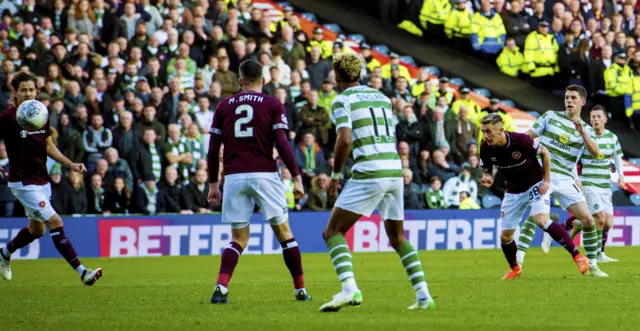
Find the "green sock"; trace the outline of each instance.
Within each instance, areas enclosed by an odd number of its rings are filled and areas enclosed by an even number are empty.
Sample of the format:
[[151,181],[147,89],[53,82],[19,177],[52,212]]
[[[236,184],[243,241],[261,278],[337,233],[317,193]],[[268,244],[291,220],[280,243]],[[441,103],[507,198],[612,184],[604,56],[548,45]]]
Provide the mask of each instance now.
[[414,289],[415,290],[426,289],[427,285],[424,272],[421,263],[418,253],[410,243],[409,241],[406,241],[396,247],[396,251],[400,257],[402,263]]
[[341,283],[349,279],[355,279],[353,271],[352,257],[345,237],[341,235],[335,235],[327,240],[326,244],[334,266],[335,271]]
[[597,257],[598,243],[598,235],[596,229],[594,225],[590,226],[583,226],[583,244],[586,254],[587,258],[594,261]]
[[597,248],[597,255],[600,255],[602,246],[602,244],[603,230],[597,230],[598,243]]
[[528,249],[531,244],[531,242],[535,235],[536,230],[536,226],[535,219],[530,215],[523,223],[521,227],[517,246],[518,250],[526,253]]

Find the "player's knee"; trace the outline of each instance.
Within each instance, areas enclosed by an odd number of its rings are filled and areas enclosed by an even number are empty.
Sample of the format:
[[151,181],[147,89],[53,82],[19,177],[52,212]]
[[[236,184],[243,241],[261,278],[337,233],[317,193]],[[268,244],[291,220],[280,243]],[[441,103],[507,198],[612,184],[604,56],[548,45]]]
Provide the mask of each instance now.
[[606,215],[603,213],[605,212],[601,212],[597,214],[596,214],[594,218],[596,225],[598,225],[600,227],[604,227],[604,226],[606,222]]
[[31,222],[29,225],[29,231],[32,236],[37,237],[42,237],[45,233],[46,229],[44,224],[39,222]]
[[505,243],[509,243],[513,240],[514,232],[508,231],[510,232],[501,232],[500,238],[502,243],[507,244]]
[[328,226],[327,226],[323,232],[323,239],[326,241],[332,237],[336,236],[337,235],[344,235],[344,233],[340,232],[339,229],[335,229]]
[[54,229],[59,228],[63,226],[63,222],[61,218],[56,214],[47,221],[46,223],[49,229]]
[[395,249],[396,248],[407,240],[403,233],[398,235],[392,236],[389,237],[389,242],[391,246]]
[[272,228],[276,237],[279,242],[285,241],[290,239],[293,238],[293,235],[289,226],[288,227],[288,222],[285,222],[278,225],[273,225]]

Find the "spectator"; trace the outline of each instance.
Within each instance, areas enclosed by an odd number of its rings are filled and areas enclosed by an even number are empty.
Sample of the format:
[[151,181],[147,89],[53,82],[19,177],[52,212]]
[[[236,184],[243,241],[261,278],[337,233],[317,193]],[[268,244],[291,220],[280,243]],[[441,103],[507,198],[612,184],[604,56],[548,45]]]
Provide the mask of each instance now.
[[110,185],[116,177],[120,177],[124,179],[127,189],[132,190],[134,186],[134,179],[133,174],[129,165],[127,161],[119,157],[119,153],[116,148],[110,147],[105,152],[105,158],[108,164],[108,169],[105,176],[105,182]]
[[270,83],[265,84],[263,88],[263,93],[264,93],[271,96],[275,96],[275,92],[277,88],[285,88],[286,90],[286,85],[281,84],[280,81],[280,70],[277,66],[273,66],[269,68],[269,75],[271,78],[269,82]]
[[461,201],[459,207],[460,210],[470,210],[470,209],[474,210],[481,209],[481,208],[474,198],[470,196],[469,192],[465,191],[461,191],[459,195],[459,200]]
[[605,70],[609,68],[613,63],[613,53],[610,45],[606,45],[602,47],[602,57],[591,62],[591,65],[589,70],[590,74],[591,89],[590,90],[593,95],[593,99],[594,103],[598,104],[609,105],[605,85],[604,74]]
[[443,191],[441,190],[442,184],[441,179],[437,176],[432,176],[429,181],[429,186],[425,192],[425,199],[428,209],[444,209],[448,208],[444,195]]
[[105,195],[105,191],[103,187],[103,179],[99,173],[95,173],[90,176],[90,186],[87,192],[87,201],[88,205],[87,212],[90,214],[103,214],[103,208]]
[[214,81],[219,81],[222,87],[222,97],[226,98],[232,95],[241,89],[238,84],[237,77],[235,73],[229,70],[229,58],[225,56],[219,58],[219,68],[217,72],[213,76]]
[[155,177],[145,177],[143,183],[138,185],[134,194],[133,205],[134,212],[146,215],[154,215],[165,212],[166,206],[166,202],[164,194],[157,189]]
[[4,169],[0,173],[0,217],[8,217],[12,216],[14,207],[15,200],[16,200],[8,186],[9,166],[9,161],[4,142],[0,140],[0,168]]
[[444,182],[460,173],[460,168],[456,165],[446,160],[444,152],[439,149],[432,152],[432,156],[433,162],[429,167],[429,174],[432,176],[437,176]]
[[131,190],[128,189],[125,184],[125,179],[121,177],[115,177],[112,187],[106,190],[104,197],[104,201],[103,208],[105,215],[112,214],[129,214],[129,209],[131,197]]
[[445,24],[445,33],[450,40],[453,47],[462,51],[466,51],[471,49],[470,44],[470,38],[472,30],[472,14],[466,0],[456,0],[456,7],[447,18]]
[[196,172],[197,163],[201,160],[206,160],[206,155],[208,152],[208,144],[205,144],[201,135],[200,134],[200,130],[196,124],[192,124],[188,126],[187,133],[186,142],[190,149],[192,154],[193,162],[190,168],[190,173],[192,174]]
[[62,166],[58,163],[54,163],[51,168],[49,172],[50,183],[51,187],[51,205],[58,213],[63,214],[64,209],[62,197],[62,189],[65,185],[62,179]]
[[167,134],[165,126],[158,120],[157,116],[156,108],[152,106],[146,106],[143,111],[143,118],[136,124],[137,132],[144,132],[148,128],[153,129],[158,137],[158,140],[164,142],[167,138]]
[[446,114],[446,118],[452,120],[458,117],[461,107],[465,106],[467,110],[467,114],[466,116],[469,120],[473,121],[481,110],[480,107],[471,97],[470,89],[465,87],[460,90],[460,99],[454,101],[451,107],[451,111]]
[[615,54],[615,62],[608,68],[604,72],[604,77],[606,93],[609,98],[609,106],[608,108],[614,120],[619,120],[624,118],[625,102],[625,96],[632,91],[633,74],[630,68],[627,64],[627,55],[623,52]]
[[310,54],[310,62],[307,69],[309,76],[308,80],[309,80],[312,89],[320,89],[324,80],[328,77],[331,67],[329,63],[325,60],[321,59],[321,49],[317,46],[312,46]]
[[88,206],[87,195],[82,175],[77,172],[70,171],[68,174],[68,180],[63,185],[60,192],[62,209],[59,213],[63,215],[86,214],[88,210]]
[[543,20],[538,26],[536,31],[530,33],[525,42],[524,63],[523,72],[528,73],[531,78],[531,84],[543,88],[552,88],[556,86],[555,75],[559,71],[558,60],[557,61],[559,47],[557,42],[552,34],[549,34],[549,23]]
[[289,210],[301,210],[301,206],[296,200],[293,191],[294,184],[292,178],[290,171],[285,167],[279,167],[280,175],[282,184],[284,188],[286,201],[287,201],[287,206]]
[[193,211],[187,207],[187,196],[184,185],[178,181],[178,173],[176,169],[171,167],[165,169],[164,177],[158,185],[158,189],[164,194],[166,202],[166,212],[171,213],[179,213],[184,215],[193,214]]
[[413,180],[413,174],[411,170],[406,168],[402,170],[404,185],[404,206],[406,210],[410,210],[423,209],[423,204],[420,198],[421,192],[419,186]]
[[321,173],[317,176],[311,180],[311,188],[309,192],[309,196],[307,202],[306,207],[314,211],[324,211],[332,209],[337,199],[337,193],[328,191],[329,178],[325,173]]
[[421,150],[418,158],[417,167],[418,173],[415,174],[419,177],[417,182],[423,183],[423,185],[429,182],[430,175],[429,174],[429,166],[431,162],[430,156],[431,156],[430,152],[425,149]]
[[[532,27],[528,21],[527,14],[523,12],[522,4],[519,0],[510,2],[511,8],[509,12],[503,14],[503,19],[505,26],[506,31],[511,38],[515,40],[515,45],[521,49],[524,48],[525,42],[527,36],[531,31]],[[564,7],[561,8],[564,10]]]
[[431,127],[429,133],[430,137],[427,137],[427,143],[429,151],[433,151],[438,148],[445,147],[449,148],[451,143],[455,145],[455,138],[454,129],[451,122],[444,120],[445,116],[445,111],[442,106],[437,106],[433,112],[433,119],[430,125]]
[[488,62],[494,63],[497,56],[503,48],[506,36],[506,31],[501,17],[492,7],[492,2],[488,0],[481,0],[481,10],[475,13],[472,19],[472,25],[471,42],[474,50],[479,52],[484,55]]
[[113,135],[110,129],[103,127],[104,120],[101,114],[93,114],[91,117],[91,126],[83,134],[83,142],[85,151],[88,153],[88,162],[90,163],[98,157],[100,157],[101,153],[109,147],[111,147],[113,140]]
[[[502,51],[498,57],[496,62],[501,72],[507,75],[514,77],[518,77],[521,73],[524,63],[524,57],[522,53],[516,44],[516,42],[513,38],[509,37],[506,41],[506,47]],[[519,3],[518,1],[514,1],[514,3]]]
[[163,165],[165,161],[165,155],[163,154],[161,145],[156,145],[156,139],[157,135],[153,129],[148,128],[143,131],[142,143],[138,145],[138,149],[132,151],[131,161],[133,166],[131,170],[137,183],[141,183],[143,178],[151,179],[148,178],[154,177],[156,181],[159,180],[162,174]]
[[467,118],[467,110],[466,106],[462,106],[459,111],[458,118],[453,121],[454,133],[454,139],[455,143],[452,147],[452,154],[456,164],[462,164],[466,159],[466,155],[468,144],[472,141],[477,141],[478,129],[472,121]]
[[316,175],[316,169],[325,165],[325,157],[321,147],[315,140],[315,136],[311,133],[305,133],[303,137],[303,141],[295,148],[294,152],[296,160],[296,163],[301,172],[304,181],[307,183]]
[[446,181],[443,189],[446,202],[448,206],[460,206],[462,202],[460,199],[460,192],[466,192],[473,200],[477,200],[478,187],[476,182],[471,177],[471,171],[470,173],[471,166],[469,163],[465,162],[462,167],[460,175],[456,177],[452,177]]
[[300,121],[302,124],[300,128],[300,132],[310,132],[314,134],[314,136],[319,137],[319,143],[323,146],[327,146],[328,140],[328,134],[327,123],[330,123],[328,111],[318,105],[318,93],[316,90],[312,90],[309,95],[309,102],[303,106],[299,114]]
[[425,134],[422,122],[420,122],[415,114],[411,105],[406,105],[402,111],[403,115],[396,127],[396,132],[397,140],[406,142],[409,146],[409,153],[416,156],[425,142],[424,140]]
[[[132,127],[133,121],[133,116],[131,112],[125,111],[120,116],[119,124],[113,131],[113,141],[112,146],[118,150],[125,159],[130,160],[131,153],[136,150],[139,144],[140,134],[143,130],[139,131],[134,131]],[[128,189],[132,190],[133,186]]]
[[168,136],[167,141],[163,146],[163,150],[168,166],[176,168],[182,181],[188,182],[189,178],[189,170],[192,164],[194,164],[191,150],[187,142],[185,137],[181,135],[180,127],[176,124],[170,124],[168,130]]
[[209,184],[207,178],[207,173],[205,169],[197,170],[194,179],[185,188],[186,207],[196,213],[211,213],[212,211],[208,202]]
[[62,153],[75,163],[80,163],[84,161],[85,150],[81,133],[76,130],[71,124],[69,114],[63,113],[60,116],[60,122],[57,130],[59,135],[58,140],[58,147]]
[[91,8],[89,0],[80,0],[75,6],[73,15],[69,15],[68,18],[67,27],[74,29],[78,33],[86,33],[93,36],[97,34],[96,17],[93,8]]
[[282,38],[280,42],[274,46],[274,50],[277,49],[282,56],[282,58],[289,67],[296,67],[296,61],[300,59],[304,59],[306,55],[305,53],[304,46],[298,42],[293,38],[293,30],[290,26],[286,25],[282,28],[281,35],[282,33]]
[[121,31],[123,31],[123,35],[128,41],[135,36],[136,26],[138,22],[142,22],[141,15],[136,12],[135,4],[129,2],[124,5],[124,15],[120,19],[120,23],[119,21]]
[[[414,154],[410,152],[410,148],[407,142],[403,141],[400,141],[397,148],[399,156],[400,157],[403,169],[409,169],[414,173],[418,173],[417,164]],[[418,178],[412,176],[412,177],[416,183],[421,184]]]

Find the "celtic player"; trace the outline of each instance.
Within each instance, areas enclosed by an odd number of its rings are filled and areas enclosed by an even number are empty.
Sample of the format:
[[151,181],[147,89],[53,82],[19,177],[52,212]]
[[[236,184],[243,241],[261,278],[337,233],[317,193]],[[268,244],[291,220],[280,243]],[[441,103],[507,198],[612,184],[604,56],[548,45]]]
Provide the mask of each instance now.
[[347,305],[357,306],[363,302],[363,296],[355,281],[352,258],[345,236],[347,232],[362,215],[370,216],[376,208],[384,222],[389,241],[398,254],[416,294],[416,302],[408,309],[435,309],[435,302],[430,295],[418,253],[405,238],[403,224],[404,215],[402,165],[396,149],[392,107],[390,99],[377,90],[359,84],[362,62],[356,54],[344,53],[334,56],[333,65],[337,84],[341,93],[332,103],[332,110],[336,123],[337,137],[335,149],[334,171],[330,190],[335,192],[337,184],[348,156],[352,148],[355,164],[352,169],[353,175],[339,196],[323,234],[335,270],[342,285],[342,291],[335,295],[331,301],[321,306],[319,310],[325,312],[336,311]]
[[[607,122],[607,114],[605,108],[600,105],[595,105],[590,113],[590,121],[594,131],[594,139],[598,145],[601,152],[596,158],[588,154],[582,154],[582,172],[580,177],[589,209],[595,220],[598,239],[598,253],[597,262],[618,262],[605,254],[604,250],[609,230],[613,224],[613,212],[610,167],[610,159],[614,159],[618,176],[618,186],[624,189],[626,185],[622,169],[622,152],[620,144],[616,135],[604,127]],[[582,230],[582,226],[574,226],[571,234],[573,238]]]
[[[572,173],[580,157],[586,149],[592,156],[596,157],[601,154],[598,146],[592,138],[592,130],[585,122],[580,119],[580,112],[586,101],[586,91],[583,87],[576,85],[571,85],[566,88],[564,101],[565,105],[565,112],[548,111],[539,118],[527,132],[533,138],[540,137],[540,143],[550,151],[552,164],[551,173],[551,194],[560,204],[562,208],[568,211],[581,221],[584,226],[584,238],[583,242],[590,265],[589,270],[586,275],[601,277],[608,277],[606,273],[602,272],[597,265],[598,238],[593,217],[590,212],[584,195],[576,182]],[[518,262],[522,264],[533,233],[535,233],[535,224],[528,220],[523,223],[518,246]]]

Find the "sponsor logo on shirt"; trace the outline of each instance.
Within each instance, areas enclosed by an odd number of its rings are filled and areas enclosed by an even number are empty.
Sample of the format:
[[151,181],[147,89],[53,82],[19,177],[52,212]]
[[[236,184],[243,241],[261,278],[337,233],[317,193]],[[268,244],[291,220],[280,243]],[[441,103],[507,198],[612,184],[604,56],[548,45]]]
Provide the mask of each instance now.
[[38,134],[45,134],[46,132],[46,130],[32,131],[23,130],[21,131],[20,132],[20,136],[21,138],[25,138],[31,135]]
[[[553,140],[552,141],[551,139],[550,144],[558,148],[566,151],[570,151],[571,150],[569,146],[567,146],[564,144],[560,142]],[[562,136],[560,139],[562,140]]]
[[563,134],[559,136],[559,140],[561,143],[566,145],[569,141],[569,136],[567,134]]

